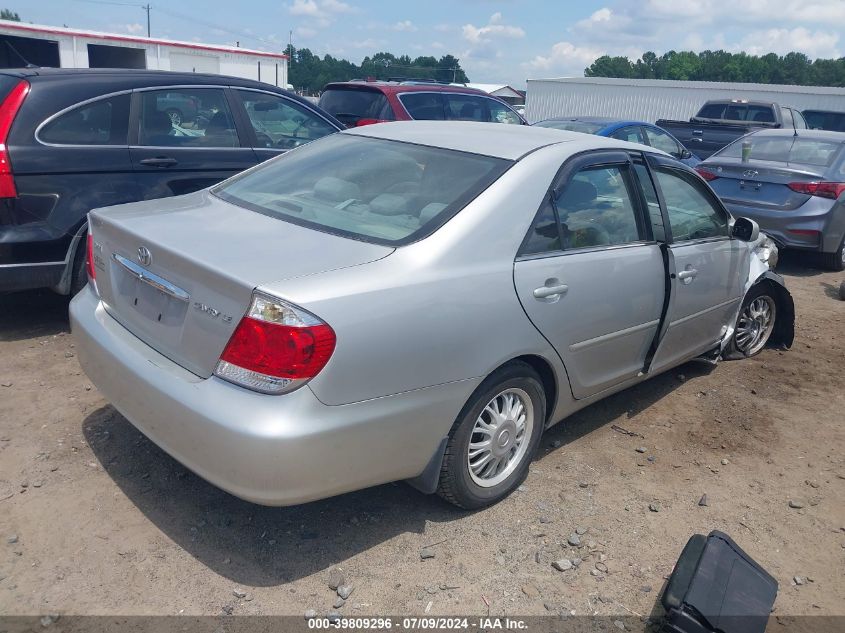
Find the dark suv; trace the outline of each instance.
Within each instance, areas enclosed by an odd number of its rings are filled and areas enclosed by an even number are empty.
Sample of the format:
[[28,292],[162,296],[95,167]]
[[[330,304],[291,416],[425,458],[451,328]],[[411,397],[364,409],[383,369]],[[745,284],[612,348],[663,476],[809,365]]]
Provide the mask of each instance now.
[[342,129],[343,125],[307,101],[271,85],[245,79],[213,75],[140,70],[26,69],[0,71],[0,292],[49,286],[61,293],[73,293],[85,283],[84,254],[87,212],[93,208],[188,193],[208,186],[289,149]]
[[320,107],[349,127],[398,120],[453,120],[526,124],[525,120],[503,101],[479,90],[446,84],[408,81],[359,81],[331,83],[325,86],[319,101]]

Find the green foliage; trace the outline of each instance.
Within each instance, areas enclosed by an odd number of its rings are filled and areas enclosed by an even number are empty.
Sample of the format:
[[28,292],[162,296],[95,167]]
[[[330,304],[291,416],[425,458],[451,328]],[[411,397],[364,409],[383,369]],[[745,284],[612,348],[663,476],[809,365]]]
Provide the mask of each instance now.
[[804,53],[792,52],[782,56],[772,53],[761,56],[727,52],[723,50],[706,50],[699,53],[688,51],[670,51],[659,57],[653,52],[647,52],[634,62],[625,57],[601,56],[583,72],[586,77],[605,77],[763,83],[845,87],[845,57],[837,59],[818,59],[811,61]]
[[296,89],[311,93],[318,93],[325,84],[336,81],[344,81],[371,77],[376,79],[401,78],[415,79],[420,78],[449,82],[465,83],[469,81],[457,58],[451,55],[445,55],[438,59],[432,56],[420,56],[414,59],[407,55],[396,56],[388,52],[378,52],[371,56],[365,57],[360,65],[327,55],[322,58],[313,54],[308,48],[296,49],[288,46],[285,52],[290,57],[289,72],[289,81]]
[[21,20],[18,13],[8,9],[2,9],[0,12],[0,19],[20,22]]

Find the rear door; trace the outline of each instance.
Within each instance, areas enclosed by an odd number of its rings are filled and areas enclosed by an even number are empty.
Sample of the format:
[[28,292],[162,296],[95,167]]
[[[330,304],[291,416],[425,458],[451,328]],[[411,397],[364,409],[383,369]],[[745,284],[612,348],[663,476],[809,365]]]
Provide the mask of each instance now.
[[130,157],[141,189],[142,199],[151,199],[184,194],[208,187],[257,163],[257,159],[249,143],[245,141],[245,130],[237,125],[236,106],[226,87],[179,86],[139,90],[133,94],[133,124],[130,133]]
[[580,156],[567,162],[539,212],[515,262],[514,279],[518,296],[530,320],[555,348],[565,362],[574,398],[586,398],[636,376],[641,370],[658,329],[665,299],[665,272],[660,246],[654,239],[643,198],[636,184],[632,160],[626,152],[604,151]]
[[651,363],[651,371],[658,371],[713,349],[723,338],[741,300],[749,262],[749,248],[729,238],[729,217],[723,206],[708,187],[696,176],[669,159],[649,154],[651,183],[644,176],[641,181],[648,197],[656,196],[660,204],[667,241],[670,298],[658,348]]

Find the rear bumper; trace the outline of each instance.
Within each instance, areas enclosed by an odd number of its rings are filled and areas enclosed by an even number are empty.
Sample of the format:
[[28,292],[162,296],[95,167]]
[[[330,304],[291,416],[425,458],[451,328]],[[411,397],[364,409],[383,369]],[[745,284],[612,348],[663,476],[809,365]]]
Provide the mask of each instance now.
[[[763,231],[780,245],[789,248],[803,249],[829,253],[837,250],[845,234],[845,204],[822,198],[813,198],[793,211],[778,211],[746,206],[730,201],[724,201],[727,207],[735,217],[745,217],[755,220]],[[812,234],[801,233],[811,230]]]
[[322,404],[307,386],[284,396],[259,395],[214,377],[202,379],[157,353],[110,317],[89,286],[71,301],[70,315],[80,363],[91,380],[120,413],[161,448],[203,478],[238,497],[264,505],[292,505],[421,474],[479,380],[467,380],[347,405],[329,406]]

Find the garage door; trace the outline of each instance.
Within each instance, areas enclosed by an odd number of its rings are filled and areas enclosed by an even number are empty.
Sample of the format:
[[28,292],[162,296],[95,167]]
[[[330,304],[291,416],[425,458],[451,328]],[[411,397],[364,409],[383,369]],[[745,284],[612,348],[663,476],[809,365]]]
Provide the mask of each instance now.
[[217,57],[193,54],[179,53],[175,53],[171,52],[169,56],[170,60],[170,70],[184,72],[195,72],[219,74],[220,70],[219,65],[219,60]]

